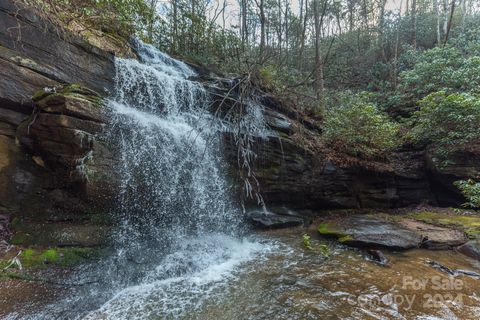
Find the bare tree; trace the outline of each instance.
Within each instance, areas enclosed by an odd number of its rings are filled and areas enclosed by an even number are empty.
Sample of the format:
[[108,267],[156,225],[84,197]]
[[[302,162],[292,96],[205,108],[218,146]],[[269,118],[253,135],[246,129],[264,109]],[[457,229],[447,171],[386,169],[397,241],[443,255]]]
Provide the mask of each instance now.
[[320,0],[314,0],[313,3],[314,25],[315,29],[315,88],[317,99],[319,99],[322,106],[323,106],[324,94],[324,79],[323,60],[321,48],[321,35],[324,17],[327,9],[328,0],[324,0],[322,8],[320,8]]
[[412,26],[411,24],[412,40],[412,44],[413,48],[416,48],[417,46],[417,2],[416,0],[412,0],[411,13],[411,20]]
[[441,18],[440,15],[439,0],[433,0],[434,9],[436,14],[436,29],[437,41],[437,45],[440,45],[441,43],[441,29],[440,22]]
[[444,44],[445,46],[447,42],[449,37],[450,30],[452,25],[452,21],[455,9],[456,0],[452,0],[450,13],[447,25],[446,33],[445,34]]

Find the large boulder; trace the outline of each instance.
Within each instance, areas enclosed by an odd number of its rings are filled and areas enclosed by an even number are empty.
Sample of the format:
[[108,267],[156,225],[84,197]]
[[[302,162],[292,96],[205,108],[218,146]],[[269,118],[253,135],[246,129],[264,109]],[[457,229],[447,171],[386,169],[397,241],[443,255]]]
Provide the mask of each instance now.
[[402,226],[394,222],[374,217],[362,215],[356,215],[329,221],[322,223],[318,228],[318,232],[322,235],[336,237],[342,243],[350,246],[366,248],[385,248],[393,250],[402,250],[415,248],[419,247],[422,242],[422,237],[421,235]]
[[[79,212],[94,211],[87,203],[105,198],[113,189],[105,181],[103,173],[111,166],[112,155],[108,149],[94,137],[102,131],[107,119],[100,102],[101,98],[112,91],[115,72],[114,55],[108,45],[105,50],[91,44],[76,34],[65,30],[20,1],[12,0],[0,0],[0,206],[9,212],[21,212],[28,215],[40,212],[52,212],[62,210]],[[60,190],[69,201],[57,202],[51,195],[53,190]],[[79,202],[80,198],[86,201],[82,206]]]
[[113,168],[113,158],[112,151],[99,140],[108,119],[101,97],[92,91],[76,85],[48,88],[37,93],[34,98],[38,110],[21,123],[17,130],[17,139],[33,156],[39,163],[51,172],[52,184],[55,188],[71,190],[83,198],[89,203],[105,207],[111,198],[115,188],[111,186],[115,183],[114,174],[109,174]]
[[270,229],[300,226],[305,224],[305,219],[294,212],[289,210],[279,210],[273,211],[265,209],[250,210],[246,215],[250,222],[257,227]]
[[466,243],[468,240],[464,232],[453,228],[448,228],[425,223],[423,222],[410,219],[403,219],[398,223],[403,227],[416,233],[422,236],[422,240],[421,247],[432,250],[438,250],[451,249]]
[[476,260],[480,261],[480,239],[475,239],[477,240],[472,240],[461,246],[457,249],[460,252]]

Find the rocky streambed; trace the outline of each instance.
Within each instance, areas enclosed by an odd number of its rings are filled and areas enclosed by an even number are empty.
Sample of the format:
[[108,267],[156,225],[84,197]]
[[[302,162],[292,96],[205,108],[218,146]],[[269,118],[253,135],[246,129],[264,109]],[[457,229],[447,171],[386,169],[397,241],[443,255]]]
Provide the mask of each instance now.
[[[82,258],[76,259],[67,249],[57,249],[58,260],[52,260],[39,246],[27,262],[24,253],[18,257],[24,268],[21,272],[15,264],[5,269],[6,264],[22,246],[12,247],[4,258],[1,285],[0,315],[9,319],[32,318],[67,318],[112,319],[127,317],[131,319],[159,318],[166,319],[313,319],[323,318],[362,319],[370,318],[413,319],[477,319],[480,314],[480,266],[477,235],[480,228],[480,216],[472,212],[433,208],[386,211],[329,211],[313,217],[310,224],[286,228],[272,228],[252,230],[241,239],[208,239],[200,243],[195,238],[181,247],[175,259],[184,259],[188,266],[201,257],[194,257],[198,247],[218,245],[222,253],[218,255],[217,249],[211,249],[211,255],[216,259],[214,264],[200,263],[201,267],[191,274],[187,271],[175,278],[156,278],[147,272],[134,286],[118,291],[113,297],[107,290],[102,294],[97,294],[101,286],[97,267],[112,254],[106,251],[98,255],[78,249],[73,252]],[[158,262],[158,268],[168,263],[168,259]]]
[[[140,177],[147,171],[163,179],[166,173],[183,172],[171,169],[193,154],[186,151],[165,170],[159,170],[164,141],[143,150],[147,156],[126,157],[105,137],[105,129],[113,126],[107,99],[124,87],[116,85],[119,57],[132,58],[119,64],[134,67],[135,72],[124,74],[125,84],[144,72],[159,81],[138,82],[141,89],[155,83],[188,84],[189,92],[206,92],[215,111],[231,107],[221,103],[239,79],[189,67],[149,46],[141,46],[152,55],[145,62],[126,40],[114,46],[106,35],[100,42],[78,36],[44,19],[37,12],[15,0],[0,0],[0,318],[15,319],[136,319],[265,319],[376,318],[423,319],[444,318],[477,319],[479,315],[479,257],[480,218],[476,212],[430,207],[411,209],[388,209],[428,203],[433,206],[458,206],[465,201],[452,182],[459,180],[480,178],[480,153],[459,149],[452,153],[447,165],[440,165],[428,149],[415,150],[408,146],[397,150],[389,163],[342,163],[319,143],[322,132],[321,121],[302,112],[292,104],[256,86],[252,92],[258,105],[252,114],[269,130],[251,137],[256,158],[252,164],[259,190],[270,209],[250,212],[251,230],[243,220],[234,236],[225,231],[241,215],[238,207],[229,219],[217,205],[229,197],[204,186],[214,178],[209,174],[187,193],[184,188],[192,183],[168,187],[173,180],[147,179],[137,184],[130,203],[122,202],[124,215],[118,213],[118,194],[124,177]],[[124,126],[141,133],[140,127],[157,128],[132,145],[130,155],[152,137],[183,136],[177,121],[158,112],[146,115],[136,108],[147,100],[114,109],[119,114],[135,116]],[[238,183],[238,151],[229,133],[222,137],[224,165],[217,168],[227,171],[225,185]],[[219,224],[220,234],[212,231],[193,236],[181,230],[187,224],[206,228]],[[151,106],[169,95],[162,91],[169,86],[154,86],[158,96],[145,105]],[[158,210],[170,196],[184,194],[171,202],[170,210]],[[198,215],[186,204],[190,198],[204,214]],[[126,237],[111,238],[123,223]],[[150,160],[133,174],[129,169],[145,160]],[[139,243],[128,237],[136,225]],[[122,159],[139,159],[131,163],[118,167]],[[354,210],[319,212],[319,208]],[[239,197],[242,190],[232,190],[232,198]],[[193,167],[201,165],[198,159],[190,162]],[[278,206],[307,210],[293,211]],[[170,213],[165,220],[159,214]],[[162,196],[145,198],[155,193]],[[374,210],[357,208],[386,208]]]

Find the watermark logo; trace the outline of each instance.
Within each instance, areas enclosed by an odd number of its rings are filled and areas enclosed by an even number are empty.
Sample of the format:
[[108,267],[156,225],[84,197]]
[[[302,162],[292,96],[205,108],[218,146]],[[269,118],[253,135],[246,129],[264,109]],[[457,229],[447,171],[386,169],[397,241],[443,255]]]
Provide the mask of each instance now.
[[[347,302],[353,306],[359,306],[363,308],[371,307],[393,307],[406,310],[411,310],[414,304],[418,303],[425,308],[439,308],[448,303],[453,303],[459,306],[463,306],[463,293],[459,292],[464,289],[464,282],[460,279],[452,277],[448,277],[434,276],[430,278],[416,278],[409,276],[404,276],[400,288],[397,293],[389,293],[382,295],[369,293],[357,295],[348,295]],[[402,293],[403,290],[409,293]]]

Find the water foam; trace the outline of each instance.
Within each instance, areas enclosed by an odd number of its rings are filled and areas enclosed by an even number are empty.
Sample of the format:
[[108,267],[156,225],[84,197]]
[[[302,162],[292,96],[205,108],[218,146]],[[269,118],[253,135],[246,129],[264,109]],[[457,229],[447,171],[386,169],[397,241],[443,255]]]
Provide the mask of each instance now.
[[[182,243],[177,251],[165,256],[161,263],[147,275],[143,283],[120,291],[100,308],[86,316],[85,319],[142,319],[154,317],[163,318],[173,318],[184,317],[201,306],[203,302],[221,293],[221,289],[225,287],[230,279],[235,278],[235,270],[243,264],[265,251],[265,246],[256,241],[235,238],[221,234],[211,234],[200,237],[182,239]],[[184,266],[184,274],[178,274],[178,265]]]

